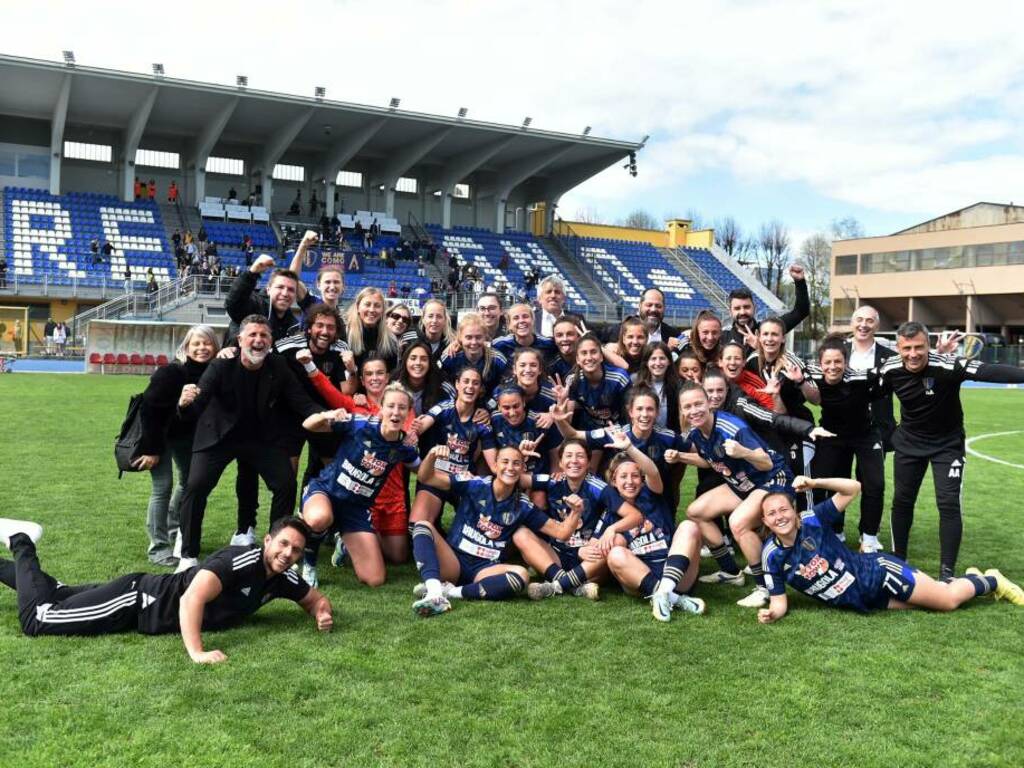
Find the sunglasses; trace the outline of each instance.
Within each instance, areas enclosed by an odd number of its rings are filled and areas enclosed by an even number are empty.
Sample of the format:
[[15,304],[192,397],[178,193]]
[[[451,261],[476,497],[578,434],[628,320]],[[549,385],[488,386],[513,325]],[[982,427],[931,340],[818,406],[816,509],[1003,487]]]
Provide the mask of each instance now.
[[388,318],[396,320],[400,320],[406,324],[409,324],[411,321],[411,317],[403,314],[395,312],[388,313]]

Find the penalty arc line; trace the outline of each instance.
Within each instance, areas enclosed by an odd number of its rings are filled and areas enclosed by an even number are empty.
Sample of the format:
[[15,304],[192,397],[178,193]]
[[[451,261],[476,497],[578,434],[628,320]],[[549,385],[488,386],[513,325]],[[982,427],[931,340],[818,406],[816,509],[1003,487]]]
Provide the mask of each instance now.
[[1020,469],[1024,469],[1024,465],[1010,462],[981,453],[975,450],[971,447],[974,442],[980,440],[994,437],[1018,434],[1024,432],[1024,430],[1013,430],[1008,431],[984,434],[976,436],[966,440],[965,444],[966,452],[970,455],[1003,465]]

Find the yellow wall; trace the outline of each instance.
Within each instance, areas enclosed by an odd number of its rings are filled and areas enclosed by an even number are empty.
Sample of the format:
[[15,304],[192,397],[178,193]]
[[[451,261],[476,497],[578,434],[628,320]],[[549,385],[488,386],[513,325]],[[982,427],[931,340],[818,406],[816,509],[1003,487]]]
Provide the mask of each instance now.
[[[714,229],[690,230],[691,222],[684,219],[674,219],[666,222],[666,231],[639,229],[620,226],[569,221],[564,222],[577,236],[636,242],[646,242],[658,248],[688,247],[710,249],[714,242]],[[531,214],[530,229],[533,236],[543,236],[547,234],[545,230],[545,203],[538,203]],[[559,222],[556,220],[555,227],[558,234]]]

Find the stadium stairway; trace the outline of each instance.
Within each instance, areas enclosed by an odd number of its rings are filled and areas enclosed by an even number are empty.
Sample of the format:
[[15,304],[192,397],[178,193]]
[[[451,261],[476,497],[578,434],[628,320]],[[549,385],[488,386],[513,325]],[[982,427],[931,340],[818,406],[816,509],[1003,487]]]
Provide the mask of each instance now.
[[715,281],[714,277],[703,270],[688,252],[693,249],[681,248],[662,248],[661,251],[669,262],[673,263],[684,277],[703,294],[710,303],[713,310],[721,317],[727,317],[729,312],[727,294],[722,288],[720,283]]
[[608,319],[614,317],[616,312],[616,299],[603,289],[590,273],[575,261],[560,240],[551,236],[536,237],[538,242],[548,254],[554,264],[574,283],[581,288],[589,304],[589,310],[586,315],[587,319]]

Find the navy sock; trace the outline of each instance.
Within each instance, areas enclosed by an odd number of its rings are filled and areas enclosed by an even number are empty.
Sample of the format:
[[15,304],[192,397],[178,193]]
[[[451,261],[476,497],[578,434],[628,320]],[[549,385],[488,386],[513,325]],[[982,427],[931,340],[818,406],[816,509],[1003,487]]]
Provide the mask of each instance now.
[[685,574],[690,564],[690,560],[685,555],[677,554],[668,556],[662,574],[662,580],[666,579],[671,580],[673,592]]
[[760,563],[751,563],[750,566],[751,573],[757,586],[761,588],[765,588],[764,574]]
[[740,569],[729,549],[724,542],[722,545],[711,549],[711,554],[718,564],[720,570],[726,573],[733,574],[738,574]]
[[567,594],[584,584],[587,580],[586,573],[581,563],[567,572],[563,572],[556,580],[562,589],[563,593]]
[[304,563],[315,568],[318,561],[319,552],[321,545],[327,536],[327,531],[320,533],[314,531],[307,540],[304,552]]
[[556,581],[564,572],[562,568],[557,564],[552,564],[547,567],[544,572],[544,580],[551,582]]
[[501,600],[513,597],[524,589],[526,585],[524,580],[517,574],[512,572],[505,573],[483,578],[479,581],[462,587],[462,598],[469,600]]
[[979,576],[971,574],[967,574],[962,577],[971,582],[974,587],[976,596],[980,596],[988,594],[992,592],[996,589],[996,578],[989,576]]
[[648,572],[643,578],[639,587],[639,591],[642,597],[646,598],[651,596],[656,590],[659,580],[652,573]]
[[413,529],[412,540],[412,546],[414,558],[421,577],[425,582],[429,579],[440,579],[440,572],[432,529],[427,523],[416,523]]

